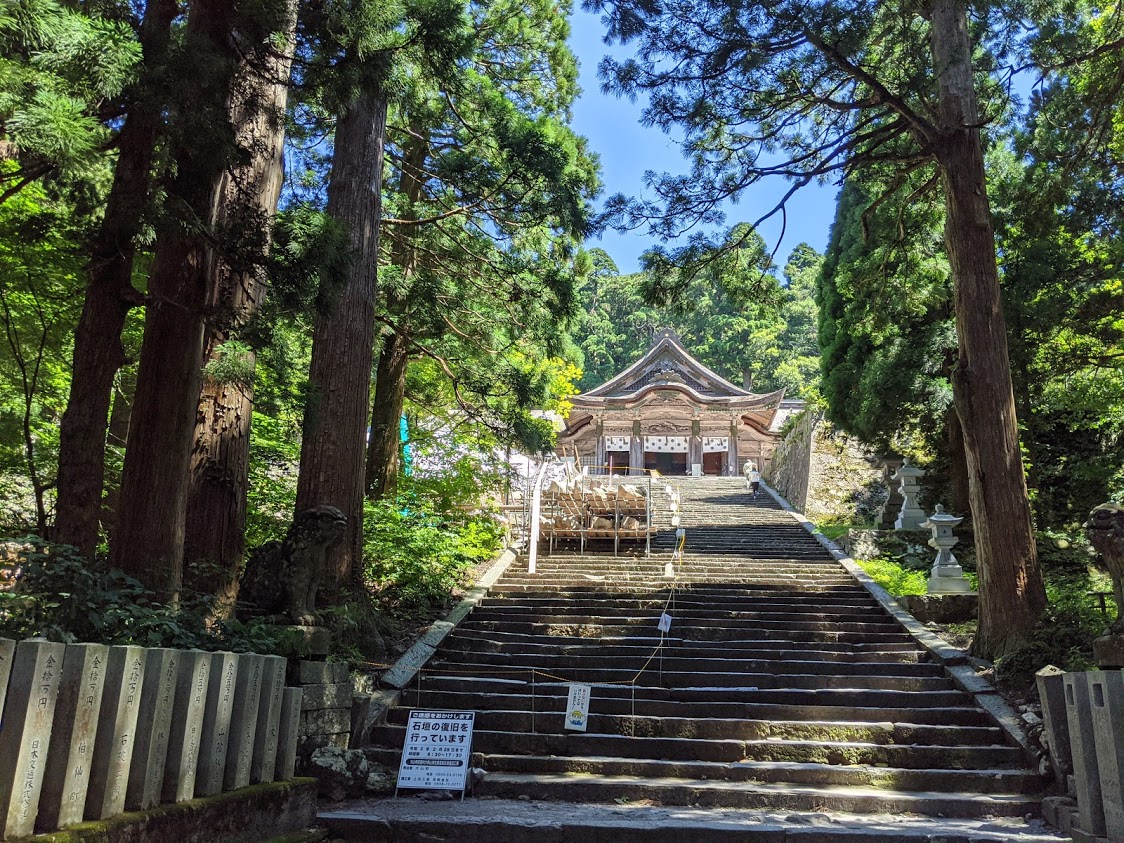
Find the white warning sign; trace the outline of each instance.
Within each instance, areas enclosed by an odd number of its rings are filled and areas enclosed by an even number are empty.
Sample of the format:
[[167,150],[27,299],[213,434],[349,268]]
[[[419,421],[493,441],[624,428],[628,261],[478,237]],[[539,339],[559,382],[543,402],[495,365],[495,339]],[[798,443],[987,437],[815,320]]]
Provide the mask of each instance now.
[[396,787],[462,791],[465,787],[470,760],[475,711],[437,711],[415,710],[410,712]]
[[591,686],[586,684],[570,684],[569,689],[565,719],[565,729],[585,732],[587,727],[589,708],[591,696]]
[[665,612],[661,614],[658,624],[658,630],[664,633],[670,632],[672,621],[672,616]]

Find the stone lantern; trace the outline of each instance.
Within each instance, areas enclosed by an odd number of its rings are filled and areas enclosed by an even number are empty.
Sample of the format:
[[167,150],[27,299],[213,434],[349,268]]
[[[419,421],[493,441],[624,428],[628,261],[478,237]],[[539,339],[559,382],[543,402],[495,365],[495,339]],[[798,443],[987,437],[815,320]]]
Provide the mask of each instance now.
[[893,475],[892,479],[899,482],[899,489],[903,499],[901,509],[893,527],[898,530],[915,530],[928,526],[925,522],[926,516],[924,512],[918,505],[917,501],[920,488],[920,479],[925,475],[924,471],[911,464],[909,458],[905,458],[902,465]]
[[927,588],[929,594],[959,594],[972,593],[971,585],[964,575],[963,571],[952,552],[952,547],[958,543],[958,539],[953,533],[953,528],[962,523],[963,517],[958,517],[945,513],[943,506],[938,503],[935,513],[919,526],[933,530],[928,544],[939,552],[932,568]]

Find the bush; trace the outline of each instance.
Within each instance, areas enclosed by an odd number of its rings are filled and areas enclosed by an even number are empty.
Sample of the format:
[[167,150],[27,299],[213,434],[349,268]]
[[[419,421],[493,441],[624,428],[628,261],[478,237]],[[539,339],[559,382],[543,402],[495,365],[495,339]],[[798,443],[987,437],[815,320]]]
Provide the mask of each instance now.
[[427,612],[434,607],[445,604],[472,567],[494,555],[502,545],[502,528],[487,516],[467,516],[459,520],[420,509],[401,508],[396,504],[385,501],[368,505],[365,511],[364,582],[380,602],[402,613]]
[[877,559],[860,561],[856,562],[873,580],[894,596],[925,594],[927,590],[927,571],[922,571],[909,569],[890,559],[883,557]]
[[15,588],[0,593],[0,637],[23,638],[38,636],[65,643],[83,642],[246,652],[271,653],[286,651],[282,631],[261,621],[246,623],[215,618],[215,597],[208,595],[188,595],[176,608],[158,602],[141,583],[118,570],[106,569],[97,563],[89,564],[73,547],[47,544],[36,538],[20,539]]

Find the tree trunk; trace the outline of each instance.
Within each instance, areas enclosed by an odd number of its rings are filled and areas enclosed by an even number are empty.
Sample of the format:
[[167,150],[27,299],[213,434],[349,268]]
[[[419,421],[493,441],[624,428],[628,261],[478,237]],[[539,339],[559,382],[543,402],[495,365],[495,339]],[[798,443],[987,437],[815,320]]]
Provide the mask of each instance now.
[[[135,242],[150,189],[152,160],[162,123],[162,101],[151,92],[145,92],[132,104],[118,137],[118,158],[102,224],[92,244],[85,301],[75,333],[70,395],[60,426],[56,514],[54,540],[73,545],[89,558],[97,548],[99,520],[104,482],[106,425],[116,372],[126,361],[120,339],[129,310],[143,303],[143,297],[131,283],[136,247]],[[180,10],[177,0],[153,0],[146,7],[140,35],[144,58],[142,71],[148,84],[152,84],[166,55],[172,22]]]
[[363,91],[338,119],[327,211],[346,228],[355,257],[346,285],[329,312],[319,315],[315,323],[309,381],[309,397],[305,412],[296,507],[298,512],[322,505],[333,505],[347,517],[347,536],[325,574],[325,586],[335,590],[350,582],[353,566],[361,559],[365,453],[374,335],[374,298],[377,275],[378,240],[387,103],[381,92]]
[[[287,0],[284,34],[286,48],[277,52],[267,40],[243,66],[234,83],[230,113],[241,160],[229,168],[223,180],[217,224],[218,230],[235,230],[243,239],[253,231],[261,233],[252,246],[252,265],[239,269],[220,259],[214,263],[208,304],[205,361],[215,360],[231,333],[245,326],[257,312],[266,294],[265,261],[283,178],[284,121],[296,14],[296,0]],[[185,562],[209,562],[218,568],[188,585],[218,595],[222,606],[233,607],[244,548],[251,416],[253,407],[253,352],[246,353],[244,363],[250,378],[239,383],[222,383],[204,375],[195,425],[185,526]]]
[[377,365],[367,465],[368,497],[373,501],[394,495],[400,466],[400,421],[403,408],[408,361],[409,341],[403,333],[396,331],[386,335]]
[[204,344],[204,312],[214,259],[213,234],[222,180],[229,151],[228,101],[241,39],[252,25],[221,0],[194,0],[190,3],[185,54],[190,62],[181,79],[180,121],[171,152],[177,175],[168,189],[167,204],[178,216],[165,222],[158,236],[150,279],[144,336],[122,482],[118,520],[111,549],[111,562],[153,590],[161,601],[176,601],[182,581],[184,524],[190,455],[199,396]]
[[949,406],[946,417],[946,425],[948,436],[949,460],[949,479],[950,493],[949,510],[955,514],[969,514],[971,505],[969,476],[964,436],[958,412],[953,404]]
[[[377,364],[375,390],[370,435],[367,452],[367,495],[373,502],[395,494],[401,453],[400,421],[403,407],[410,346],[408,303],[406,296],[389,292],[386,299],[386,311],[398,320],[395,329],[385,338]],[[424,183],[422,178],[429,149],[429,129],[423,124],[411,118],[409,136],[405,142],[400,166],[399,193],[404,201],[399,213],[406,219],[416,219],[416,204],[421,196]],[[408,289],[416,273],[418,257],[415,241],[418,229],[414,226],[405,226],[398,230],[390,248],[393,263],[401,273],[403,288]]]
[[[136,384],[136,369],[131,366],[125,366],[119,369],[107,431],[107,452],[112,448],[123,456],[126,448]],[[120,472],[107,468],[101,510],[101,524],[112,545],[112,531],[115,525],[118,508],[121,478]]]
[[1019,445],[1005,329],[972,72],[966,7],[963,0],[932,0],[931,11],[933,61],[938,74],[938,100],[941,125],[936,149],[944,184],[947,215],[945,237],[953,278],[959,361],[953,374],[954,399],[964,432],[980,586],[979,627],[972,652],[990,660],[1010,652],[1026,640],[1047,602],[1038,563]]

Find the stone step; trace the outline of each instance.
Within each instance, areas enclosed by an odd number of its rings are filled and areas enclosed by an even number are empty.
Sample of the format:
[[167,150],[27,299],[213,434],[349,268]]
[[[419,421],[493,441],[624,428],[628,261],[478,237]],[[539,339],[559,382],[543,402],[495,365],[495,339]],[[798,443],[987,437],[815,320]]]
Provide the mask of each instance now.
[[[477,620],[473,618],[465,622],[465,628],[484,631],[504,631],[535,634],[587,637],[625,637],[629,631],[642,632],[656,627],[658,617],[640,617],[633,619],[587,619],[579,617],[557,618],[552,621]],[[751,629],[761,637],[770,632],[776,633],[776,640],[812,640],[845,641],[853,640],[901,642],[908,639],[907,633],[894,623],[831,623],[818,621],[794,622],[772,621],[756,621]],[[692,640],[721,640],[745,635],[746,629],[727,626],[720,623],[697,622],[682,630],[675,624],[676,631]]]
[[[982,747],[1000,745],[1003,733],[997,727],[875,723],[836,721],[785,721],[753,720],[740,718],[651,716],[603,713],[598,710],[590,714],[587,734],[623,735],[637,737],[680,738],[719,740],[812,742],[844,742],[851,744],[945,747]],[[563,731],[564,712],[556,705],[544,711],[514,710],[480,710],[476,719],[476,728],[491,731],[527,732],[533,729],[549,733]],[[405,725],[409,712],[405,709],[393,709],[388,718],[388,725]]]
[[[908,769],[868,766],[844,766],[800,763],[743,761],[731,763],[573,756],[572,757],[476,754],[473,764],[489,772],[514,772],[575,773],[599,775],[779,783],[786,782],[808,785],[835,785],[867,787],[906,791],[965,791],[994,794],[1040,794],[1043,789],[1042,777],[1027,770],[997,768],[976,770]],[[389,766],[397,766],[400,753],[394,750],[375,750],[374,758]]]
[[[491,595],[503,597],[512,593],[517,595],[568,594],[576,598],[609,594],[616,596],[665,592],[670,588],[668,580],[637,580],[630,582],[599,583],[595,581],[550,583],[528,579],[517,582],[504,580],[492,588]],[[791,596],[801,598],[817,594],[848,599],[869,597],[868,592],[852,580],[851,584],[835,584],[779,582],[774,583],[762,582],[726,583],[714,581],[708,583],[676,582],[677,593],[697,593],[705,589],[711,589],[726,585],[731,589],[770,596]],[[612,592],[605,591],[607,584],[612,586]]]
[[[845,663],[864,662],[908,664],[927,663],[927,656],[920,651],[891,651],[882,653],[871,651],[853,651],[845,645],[788,643],[781,648],[774,642],[685,642],[680,639],[665,640],[665,652],[678,658],[709,658],[720,657],[774,660],[807,660]],[[620,656],[647,656],[660,639],[599,639],[596,643],[585,639],[565,639],[576,643],[534,640],[494,640],[488,637],[489,633],[479,632],[477,638],[470,634],[455,634],[446,639],[449,649],[464,652],[499,653],[530,656],[538,654],[601,657],[610,646],[614,654]]]
[[[937,691],[907,691],[845,688],[841,689],[800,689],[791,687],[768,689],[722,686],[711,684],[672,688],[648,684],[655,677],[645,673],[637,686],[621,685],[597,686],[598,694],[631,699],[632,694],[686,701],[740,702],[776,705],[804,705],[899,708],[920,707],[958,707],[968,704],[969,698],[963,692],[953,689]],[[508,676],[490,675],[467,675],[462,670],[448,673],[427,672],[421,682],[424,689],[445,690],[460,690],[473,693],[503,693],[515,688],[529,688],[531,683],[522,671],[512,671]],[[535,681],[536,691],[553,686],[565,690],[568,682]],[[414,701],[415,681],[404,694],[403,706]]]
[[1064,843],[1063,838],[1045,832],[1040,821],[1030,824],[1017,819],[981,820],[878,815],[869,816],[782,811],[772,813],[753,810],[647,806],[642,803],[573,805],[502,799],[438,801],[402,798],[352,803],[322,811],[317,821],[328,829],[333,840],[369,843],[380,841],[439,843],[622,843],[659,840],[687,841],[696,843],[906,843]]
[[[785,674],[865,676],[869,675],[945,677],[944,669],[940,665],[928,663],[858,662],[821,661],[806,659],[777,660],[704,656],[679,655],[678,648],[666,648],[662,649],[662,670],[672,672],[734,672]],[[501,666],[536,668],[546,671],[582,668],[589,663],[589,654],[493,653],[458,649],[454,646],[442,650],[441,664],[487,664]],[[600,655],[596,661],[601,667],[622,670],[637,670],[649,662],[653,651],[649,649],[632,654]]]
[[[490,730],[477,727],[474,733],[474,751],[490,754],[577,756],[599,756],[617,758],[733,762],[750,761],[824,764],[838,766],[859,765],[913,769],[944,769],[963,770],[996,768],[1026,770],[1025,758],[1020,749],[1006,746],[983,746],[901,745],[777,739],[753,740],[584,733],[561,734],[561,716],[535,715],[535,731]],[[405,732],[404,725],[388,724],[372,729],[371,742],[373,746],[401,751]],[[549,724],[554,731],[547,732],[545,724]]]
[[[761,703],[694,701],[640,694],[635,698],[602,696],[599,686],[592,693],[592,707],[600,713],[607,714],[689,718],[710,717],[776,721],[844,721],[886,724],[928,724],[938,726],[992,726],[988,716],[978,709],[969,707],[904,708],[857,706],[781,705]],[[410,689],[408,699],[416,707],[456,710],[474,709],[479,710],[559,711],[565,707],[566,690],[563,685],[536,687],[535,696],[521,688],[507,693],[468,693],[452,690],[424,690],[418,695]]]
[[[806,689],[811,690],[839,689],[854,690],[887,690],[909,692],[937,692],[952,689],[951,681],[944,677],[919,677],[884,675],[788,674],[781,676],[769,673],[717,672],[710,673],[662,668],[657,657],[643,671],[644,680],[672,688],[711,687],[782,690]],[[557,674],[550,672],[558,681],[579,682],[590,684],[618,683],[631,684],[641,675],[638,670],[593,665],[567,669],[559,668]],[[504,675],[505,671],[522,673],[518,666],[507,667],[469,661],[455,663],[442,660],[431,669],[468,676]]]
[[703,781],[682,778],[579,775],[543,773],[499,773],[489,775],[478,788],[478,794],[511,799],[532,791],[545,800],[587,803],[642,800],[663,805],[671,805],[772,810],[835,811],[874,813],[920,813],[950,817],[1019,816],[1038,809],[1040,799],[1022,794],[992,794],[888,791],[877,787],[807,786],[798,784]]
[[[833,613],[854,614],[868,614],[876,605],[868,598],[857,597],[822,597],[806,595],[781,596],[777,595],[741,595],[725,593],[702,595],[676,588],[675,601],[678,606],[710,608],[770,607],[778,606],[815,612],[829,608]],[[485,608],[524,607],[530,609],[556,608],[568,611],[580,600],[584,599],[591,605],[610,607],[656,608],[665,605],[670,589],[648,596],[639,595],[634,597],[607,596],[595,597],[536,596],[532,593],[506,595],[492,592],[480,604]]]
[[[681,646],[739,649],[790,647],[798,649],[821,649],[852,653],[877,652],[900,652],[923,653],[919,645],[906,634],[886,633],[866,638],[849,634],[839,635],[794,630],[787,636],[784,631],[748,629],[724,630],[718,626],[689,631],[692,638],[686,638],[682,629],[677,628],[665,636],[661,636],[657,630],[627,629],[628,635],[604,635],[600,636],[513,632],[504,629],[486,630],[474,630],[467,622],[456,628],[452,635],[499,643],[508,642],[523,642],[555,645],[564,644],[578,644],[601,647],[624,645],[639,646],[648,640],[654,643],[663,640],[668,647]],[[699,638],[700,632],[710,636],[723,633],[722,637]]]
[[[739,631],[746,626],[769,629],[803,629],[863,632],[895,631],[901,629],[896,620],[882,613],[863,616],[782,612],[754,611],[739,612],[688,610],[668,604],[666,611],[680,624],[696,627],[713,627]],[[583,623],[605,625],[641,625],[654,623],[660,616],[659,609],[644,611],[621,609],[600,612],[597,607],[591,606],[584,612],[579,611],[559,614],[504,612],[488,608],[477,609],[471,616],[474,627],[484,628],[485,624],[506,624],[536,623],[561,624],[579,621]]]

